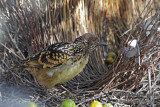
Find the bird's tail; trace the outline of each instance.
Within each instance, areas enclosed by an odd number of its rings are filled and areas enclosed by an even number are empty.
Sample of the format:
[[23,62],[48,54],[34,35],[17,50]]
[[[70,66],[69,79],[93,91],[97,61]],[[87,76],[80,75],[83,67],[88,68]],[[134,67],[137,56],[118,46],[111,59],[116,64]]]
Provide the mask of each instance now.
[[9,70],[14,70],[23,69],[27,67],[23,65],[21,66],[19,66],[15,65],[16,66],[12,66]]

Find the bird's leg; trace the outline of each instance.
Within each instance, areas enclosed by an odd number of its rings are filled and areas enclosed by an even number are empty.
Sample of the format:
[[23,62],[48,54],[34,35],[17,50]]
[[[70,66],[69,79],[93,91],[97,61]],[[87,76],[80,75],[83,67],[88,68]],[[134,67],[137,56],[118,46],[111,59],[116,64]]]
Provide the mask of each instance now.
[[72,93],[66,88],[62,85],[59,86],[64,89],[69,95],[71,98],[74,98],[76,95]]

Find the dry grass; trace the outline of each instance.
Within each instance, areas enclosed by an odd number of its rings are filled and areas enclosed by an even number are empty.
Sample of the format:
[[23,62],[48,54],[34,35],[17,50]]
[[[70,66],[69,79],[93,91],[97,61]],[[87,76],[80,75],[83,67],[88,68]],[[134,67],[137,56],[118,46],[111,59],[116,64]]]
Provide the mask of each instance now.
[[[150,106],[148,105],[160,106],[159,89],[160,79],[160,41],[160,35],[158,30],[160,24],[159,19],[160,17],[158,0],[151,0],[141,1],[133,0],[129,2],[126,0],[98,0],[94,1],[90,0],[45,0],[47,1],[39,0],[6,0],[8,1],[2,0],[0,3],[2,14],[0,14],[0,37],[1,41],[0,54],[0,106],[1,106],[7,103],[6,107],[15,103],[19,104],[29,101],[34,101],[40,106],[44,107],[59,106],[64,99],[71,98],[75,101],[77,105],[85,107],[89,106],[89,103],[95,99],[100,101],[104,104],[111,102],[115,107],[124,106],[128,107],[131,106]],[[8,71],[9,68],[14,65],[20,65],[23,60],[49,45],[58,42],[69,42],[73,40],[78,36],[87,32],[97,34],[101,39],[109,44],[109,48],[98,48],[91,56],[89,62],[83,72],[73,79],[62,85],[73,93],[76,93],[76,97],[72,97],[68,96],[67,92],[58,85],[52,90],[51,89],[47,95],[45,91],[46,89],[40,86],[28,71],[17,70],[15,71]],[[121,54],[118,55],[119,50],[123,50],[127,43],[133,37],[138,40],[140,51],[140,66],[135,61],[136,57],[128,58]],[[114,51],[118,56],[111,68],[108,68],[104,60],[105,52]]]

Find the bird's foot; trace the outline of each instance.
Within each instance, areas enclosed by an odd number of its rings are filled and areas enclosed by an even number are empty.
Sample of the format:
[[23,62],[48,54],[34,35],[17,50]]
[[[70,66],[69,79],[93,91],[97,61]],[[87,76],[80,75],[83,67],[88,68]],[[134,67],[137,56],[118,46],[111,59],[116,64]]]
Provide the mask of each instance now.
[[68,93],[69,97],[74,98],[76,97],[76,94],[71,93],[69,90],[62,85],[59,86],[62,88]]

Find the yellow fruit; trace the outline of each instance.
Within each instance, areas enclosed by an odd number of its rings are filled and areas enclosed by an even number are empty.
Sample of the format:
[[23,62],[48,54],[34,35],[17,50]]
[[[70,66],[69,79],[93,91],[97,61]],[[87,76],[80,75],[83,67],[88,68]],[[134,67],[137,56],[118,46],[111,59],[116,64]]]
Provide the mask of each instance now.
[[90,105],[89,107],[102,107],[102,104],[98,101],[93,101]]
[[106,60],[107,63],[112,64],[114,61],[115,60],[111,57],[107,57]]
[[37,107],[37,105],[33,102],[29,102],[25,103],[26,104],[22,107]]
[[108,57],[112,57],[114,60],[116,58],[116,54],[113,52],[109,52],[107,56]]
[[76,105],[74,101],[70,99],[65,99],[67,100],[63,101],[62,105],[59,107],[76,107]]

